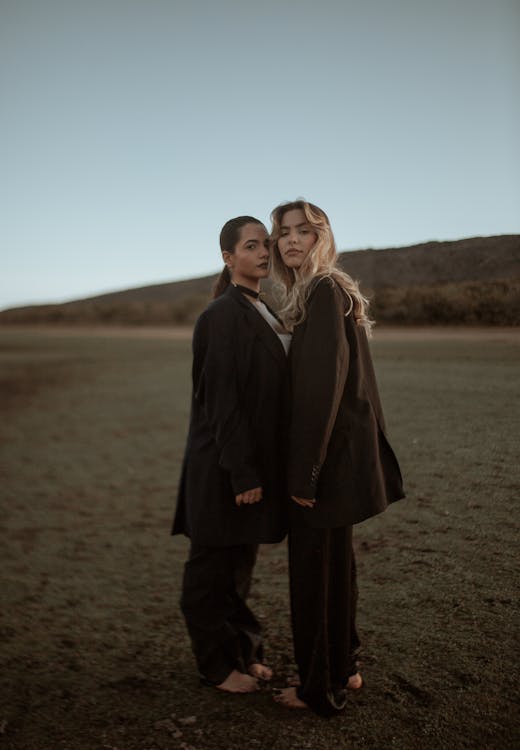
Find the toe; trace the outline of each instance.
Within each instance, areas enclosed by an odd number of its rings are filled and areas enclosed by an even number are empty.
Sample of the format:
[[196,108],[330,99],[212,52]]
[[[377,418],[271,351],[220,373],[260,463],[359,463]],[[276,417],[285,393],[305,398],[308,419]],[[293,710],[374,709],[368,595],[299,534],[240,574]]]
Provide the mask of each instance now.
[[267,666],[260,663],[254,663],[249,666],[248,672],[254,677],[266,681],[270,680],[273,676],[273,672],[270,667]]

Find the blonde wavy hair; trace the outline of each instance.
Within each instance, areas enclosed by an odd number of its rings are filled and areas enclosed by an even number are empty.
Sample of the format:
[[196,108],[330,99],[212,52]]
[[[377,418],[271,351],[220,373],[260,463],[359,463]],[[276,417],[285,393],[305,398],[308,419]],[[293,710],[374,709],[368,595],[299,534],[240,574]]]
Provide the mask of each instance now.
[[[346,314],[352,311],[357,324],[365,328],[370,337],[373,323],[368,316],[369,300],[360,292],[358,282],[337,267],[337,249],[328,217],[322,209],[302,199],[278,205],[271,213],[272,227],[271,233],[272,253],[272,269],[276,290],[282,298],[282,307],[279,314],[286,328],[290,331],[305,319],[306,311],[306,303],[312,287],[312,282],[318,278],[328,277],[333,279],[349,296],[352,305]],[[287,211],[301,209],[310,227],[317,237],[316,242],[299,269],[288,268],[282,260],[278,246],[283,218]]]

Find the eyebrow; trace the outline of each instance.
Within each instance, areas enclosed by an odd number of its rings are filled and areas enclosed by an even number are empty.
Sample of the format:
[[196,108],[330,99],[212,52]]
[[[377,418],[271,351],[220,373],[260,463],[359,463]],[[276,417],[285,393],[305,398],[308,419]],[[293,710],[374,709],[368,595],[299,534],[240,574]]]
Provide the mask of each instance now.
[[[296,228],[298,228],[304,226],[309,225],[309,222],[306,221],[296,225],[295,224]],[[285,229],[290,228],[290,225],[281,225],[281,229]]]

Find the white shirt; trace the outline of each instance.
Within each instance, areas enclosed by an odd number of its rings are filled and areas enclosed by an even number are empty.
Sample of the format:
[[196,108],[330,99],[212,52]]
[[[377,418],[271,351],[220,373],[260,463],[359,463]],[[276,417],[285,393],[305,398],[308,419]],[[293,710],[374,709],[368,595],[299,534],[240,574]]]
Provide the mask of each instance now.
[[288,354],[292,338],[292,334],[286,331],[278,319],[274,317],[265,304],[259,299],[255,299],[248,297],[249,301],[253,304],[262,316],[270,325],[280,340],[284,348],[286,355]]

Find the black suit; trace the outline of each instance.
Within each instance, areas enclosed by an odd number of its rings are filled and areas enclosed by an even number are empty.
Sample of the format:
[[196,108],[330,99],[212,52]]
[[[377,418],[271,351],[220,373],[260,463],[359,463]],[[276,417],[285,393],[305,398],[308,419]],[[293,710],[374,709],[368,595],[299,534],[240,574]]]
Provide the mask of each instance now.
[[[260,626],[245,603],[258,544],[282,541],[287,531],[287,502],[284,453],[288,400],[287,358],[279,338],[251,302],[236,288],[229,286],[225,293],[210,304],[196,322],[193,339],[193,389],[190,425],[172,534],[183,533],[191,538],[190,556],[185,566],[181,607],[184,613],[201,676],[213,684],[221,683],[232,670],[246,671],[249,664],[262,658]],[[263,499],[256,504],[236,506],[235,495],[262,486]]]
[[352,311],[346,316],[351,301],[338,284],[327,278],[322,278],[315,286],[308,300],[306,318],[294,329],[290,357],[293,389],[290,439],[289,480],[290,494],[306,498],[316,498],[316,505],[311,514],[299,506],[294,506],[292,524],[328,528],[358,523],[385,510],[389,504],[403,497],[402,479],[398,463],[385,434],[385,423],[365,329],[356,324]]
[[383,511],[390,503],[403,497],[402,481],[398,463],[385,435],[384,420],[365,330],[355,322],[349,297],[335,281],[326,277],[315,281],[307,301],[305,319],[294,329],[291,351],[292,410],[289,457],[289,490],[291,495],[316,500],[312,510],[292,503],[289,542],[291,605],[295,655],[301,680],[297,695],[319,714],[332,715],[345,706],[345,684],[356,671],[356,654],[359,644],[355,623],[357,592],[355,561],[352,550],[352,525]]
[[[282,540],[286,533],[286,486],[283,450],[288,396],[287,358],[280,340],[267,322],[241,292],[230,285],[224,295],[213,301],[197,320],[193,338],[193,393],[189,432],[172,534],[185,533],[194,543],[216,546],[256,543],[274,543]],[[234,495],[259,486],[263,487],[263,500],[253,505],[236,507]]]

